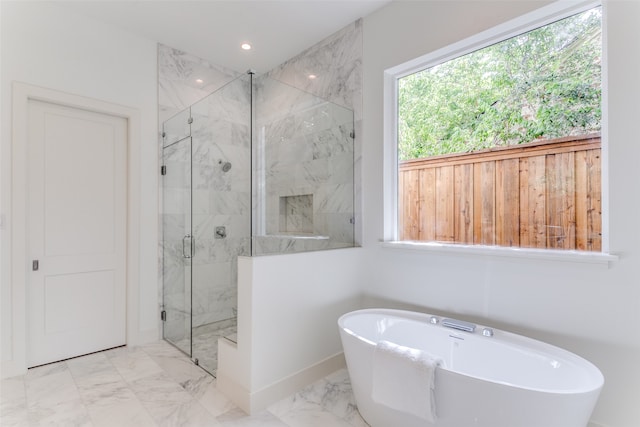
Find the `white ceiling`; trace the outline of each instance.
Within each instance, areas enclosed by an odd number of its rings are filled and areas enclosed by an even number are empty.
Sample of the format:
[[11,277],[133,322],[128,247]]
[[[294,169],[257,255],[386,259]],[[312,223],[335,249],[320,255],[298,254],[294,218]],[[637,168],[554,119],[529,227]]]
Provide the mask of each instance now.
[[[221,1],[217,0],[153,0],[139,1],[96,0],[92,1],[61,1],[55,2],[80,13],[119,27],[169,46],[194,54],[211,62],[241,72],[251,69],[261,72],[266,72],[340,29],[390,2],[391,0],[236,0]],[[239,46],[244,42],[250,42],[254,49],[244,52]]]

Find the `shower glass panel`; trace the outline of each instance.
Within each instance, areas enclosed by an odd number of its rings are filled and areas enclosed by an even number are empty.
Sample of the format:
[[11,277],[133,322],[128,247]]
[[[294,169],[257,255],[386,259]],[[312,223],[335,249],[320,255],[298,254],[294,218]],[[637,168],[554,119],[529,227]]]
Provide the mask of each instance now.
[[215,376],[217,367],[217,343],[220,336],[235,340],[237,320],[237,256],[251,255],[251,125],[251,76],[245,75],[231,82],[191,107],[193,148],[192,162],[193,172],[193,230],[196,238],[192,280],[193,303],[192,318],[192,358],[197,360],[200,366]]
[[191,355],[191,291],[193,243],[192,231],[191,162],[192,140],[189,136],[163,146],[163,174],[162,178],[163,190],[162,196],[163,204],[162,224],[163,228],[163,314],[164,320],[163,337],[186,353]]
[[163,124],[162,213],[163,239],[163,282],[164,338],[186,353],[200,366],[215,376],[217,370],[218,338],[236,341],[237,321],[237,257],[244,256],[311,251],[354,246],[353,111],[264,76],[258,77],[248,74],[237,78],[175,116]]
[[253,255],[276,254],[334,249],[354,246],[354,122],[353,111],[262,75],[254,82],[254,106],[255,112],[253,149],[254,175],[253,187],[254,233]]
[[178,113],[163,124],[163,146],[167,146],[182,139],[191,135],[191,130],[189,121],[190,115],[190,109],[186,109]]

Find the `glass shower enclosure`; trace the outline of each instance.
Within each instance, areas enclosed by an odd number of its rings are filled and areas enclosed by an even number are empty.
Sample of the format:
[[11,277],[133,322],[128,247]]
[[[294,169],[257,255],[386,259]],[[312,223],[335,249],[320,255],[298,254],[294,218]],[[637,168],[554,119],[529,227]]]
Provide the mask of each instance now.
[[330,249],[354,246],[353,123],[352,111],[267,77],[248,74],[237,78],[195,104],[163,123],[162,154],[162,225],[163,337],[215,377],[217,368],[217,342],[220,337],[237,342],[237,256],[253,256]]

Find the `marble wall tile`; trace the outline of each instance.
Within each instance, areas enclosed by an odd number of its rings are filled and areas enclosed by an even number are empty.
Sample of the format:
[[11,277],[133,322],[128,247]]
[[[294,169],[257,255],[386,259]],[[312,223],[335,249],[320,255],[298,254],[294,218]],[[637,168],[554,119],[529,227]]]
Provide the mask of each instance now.
[[[183,269],[191,265],[182,258],[182,238],[188,225],[178,216],[172,219],[166,215],[173,213],[178,215],[192,208],[194,215],[213,215],[210,187],[228,191],[232,189],[233,175],[240,176],[242,162],[238,153],[228,149],[220,149],[212,142],[226,141],[232,146],[234,141],[245,145],[245,151],[249,153],[248,122],[236,117],[230,105],[245,109],[248,117],[250,107],[243,104],[248,97],[248,91],[227,84],[243,74],[211,63],[188,53],[159,44],[158,57],[159,124],[165,132],[164,143],[160,137],[160,144],[166,146],[188,135],[193,135],[192,145],[180,143],[161,151],[160,163],[174,169],[176,176],[184,178],[175,180],[175,190],[166,185],[160,196],[162,209],[161,213],[160,276],[159,294],[170,318],[163,324],[164,334],[177,343],[189,336],[191,323],[190,290],[185,288],[191,277]],[[210,261],[210,240],[197,238],[195,246],[197,256],[192,261],[201,263]],[[227,174],[223,174],[215,161],[231,161],[237,166]],[[199,231],[207,232],[210,225],[201,216],[198,220]],[[194,188],[192,192],[179,187],[191,182],[191,173],[193,177]],[[191,152],[195,157],[191,170]],[[194,117],[193,124],[189,125],[188,119]],[[245,184],[250,179],[244,178]]]
[[[235,267],[238,254],[244,254],[244,241],[250,234],[250,129],[249,125],[250,109],[250,89],[248,77],[235,81],[193,106],[194,116],[194,129],[199,133],[194,136],[194,188],[207,191],[199,194],[209,199],[208,219],[202,229],[194,230],[194,234],[197,238],[194,266],[209,266],[201,275],[203,279],[199,279],[194,272],[194,299],[196,303],[192,308],[194,327],[233,317],[237,306],[236,285],[231,280],[230,270]],[[215,233],[215,227],[225,226],[227,237],[220,239]],[[225,270],[224,274],[209,274],[211,269]]]
[[[353,158],[351,162],[353,166],[354,184],[354,217],[355,221],[354,238],[356,244],[360,244],[362,240],[361,216],[362,208],[362,184],[361,180],[362,136],[362,20],[358,20],[340,31],[315,45],[269,72],[268,76],[283,82],[336,104],[348,108],[353,111],[353,116],[355,136],[353,143],[346,141],[349,145],[353,145]],[[339,152],[340,147],[325,147],[326,151]],[[316,75],[315,79],[308,79],[311,74]]]
[[[190,193],[179,187],[179,178],[174,188],[160,195],[162,210],[160,254],[165,254],[160,263],[160,281],[175,283],[159,290],[162,302],[174,313],[168,313],[170,320],[164,324],[165,332],[175,343],[189,337],[191,312],[196,327],[235,313],[237,272],[232,268],[230,274],[214,275],[215,283],[188,274],[187,269],[223,263],[235,264],[238,255],[250,255],[252,239],[257,253],[286,253],[347,247],[359,242],[360,230],[352,224],[353,216],[359,225],[361,184],[359,180],[362,106],[362,22],[357,21],[283,64],[263,77],[255,77],[256,141],[252,146],[248,85],[241,79],[227,84],[242,75],[167,46],[158,45],[159,115],[161,124],[171,118],[165,125],[165,146],[188,134],[192,136],[191,151],[179,150],[179,144],[165,151],[178,178],[193,177],[193,188]],[[282,220],[281,197],[313,195],[312,214],[294,214]],[[181,236],[187,223],[180,215],[188,205],[192,207],[195,255],[188,263],[183,260]],[[264,213],[264,218],[255,221],[255,230],[262,235],[295,232],[329,237],[320,239],[251,238],[249,225],[252,217],[252,206]],[[251,151],[261,144],[263,160],[251,165]],[[252,167],[254,177],[262,176],[267,182],[252,185],[262,194],[250,193]],[[227,239],[217,239],[212,233],[219,224],[227,227]],[[191,294],[188,285],[192,278],[195,305],[190,307]],[[189,126],[185,125],[189,105],[193,123]],[[351,138],[355,118],[356,140]],[[227,163],[232,167],[225,172],[221,168]],[[312,80],[307,77],[312,73],[318,76]],[[188,163],[193,152],[193,167]],[[333,189],[334,200],[328,196]]]
[[[201,100],[241,74],[227,68],[214,64],[190,54],[159,43],[158,48],[158,71],[159,100],[160,112],[159,123],[162,123],[177,113]],[[202,83],[197,81],[202,79]]]
[[[167,168],[183,168],[188,179],[176,180],[178,185],[182,182],[191,184],[191,191],[165,186],[164,235],[165,290],[163,295],[165,308],[171,308],[174,313],[168,313],[169,321],[165,323],[165,335],[177,342],[189,336],[188,330],[183,331],[181,319],[177,319],[182,312],[192,317],[194,327],[232,317],[237,303],[235,284],[230,282],[229,275],[209,275],[206,267],[225,262],[229,270],[239,254],[244,254],[244,240],[250,236],[250,129],[249,125],[250,109],[250,88],[248,77],[228,84],[190,107],[190,116],[194,119],[187,133],[192,136],[191,149],[187,156],[182,155],[178,148],[169,147],[165,152]],[[179,217],[172,219],[168,214],[182,209],[180,203],[185,206],[186,199],[192,206],[194,253],[189,265],[193,266],[193,306],[189,306],[185,295],[189,293],[173,285],[169,282],[175,278],[180,282],[178,265],[183,264],[181,239],[190,225],[181,222]],[[227,227],[227,239],[216,239],[215,228],[219,226]],[[166,240],[174,240],[174,245],[167,244]],[[180,130],[180,126],[171,126]]]
[[279,231],[285,233],[313,233],[313,194],[300,195],[280,197],[280,224]]
[[[327,80],[309,83],[310,64],[321,63],[330,56],[334,66],[340,67],[340,61],[355,63],[350,72],[356,72],[361,66],[361,35],[355,33],[362,30],[357,22],[340,32],[299,55],[258,80],[256,92],[256,123],[261,132],[259,143],[263,145],[258,154],[264,154],[264,169],[256,174],[265,180],[261,196],[257,215],[264,215],[265,234],[286,233],[280,208],[282,196],[298,196],[308,193],[314,194],[313,220],[320,220],[311,227],[313,234],[328,236],[332,241],[339,240],[342,246],[349,243],[353,245],[356,238],[353,220],[356,215],[354,178],[357,173],[354,169],[354,112],[352,108],[361,108],[361,88],[357,85],[351,86],[341,81],[331,80],[344,78],[334,74]],[[342,217],[322,215],[329,213],[342,214],[348,206],[351,214],[345,223],[330,224],[330,217],[342,221]],[[285,251],[304,247],[317,248],[317,243],[301,242],[292,242]],[[330,188],[351,189],[351,192],[341,191],[332,195],[335,200],[325,201]],[[347,106],[346,108],[311,95],[310,93]],[[288,84],[271,81],[269,77],[278,78]],[[350,234],[345,232],[349,227],[354,229]],[[334,230],[340,230],[338,235],[333,234]]]
[[[269,76],[324,99],[353,109],[362,102],[358,95],[361,91],[362,77],[362,20],[358,20],[331,36],[313,46],[269,72]],[[317,77],[310,79],[311,73]]]

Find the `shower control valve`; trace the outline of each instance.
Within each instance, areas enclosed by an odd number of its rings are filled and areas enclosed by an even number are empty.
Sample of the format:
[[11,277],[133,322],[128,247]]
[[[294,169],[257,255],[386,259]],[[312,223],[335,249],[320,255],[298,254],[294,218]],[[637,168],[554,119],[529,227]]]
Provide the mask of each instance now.
[[225,226],[216,226],[215,229],[215,239],[221,239],[226,238],[227,235]]

